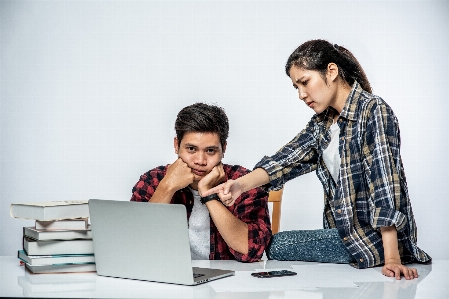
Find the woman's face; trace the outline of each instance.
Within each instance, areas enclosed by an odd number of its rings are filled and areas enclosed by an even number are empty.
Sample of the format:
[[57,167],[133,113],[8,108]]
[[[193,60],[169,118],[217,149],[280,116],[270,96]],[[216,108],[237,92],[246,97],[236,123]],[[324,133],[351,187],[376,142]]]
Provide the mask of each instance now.
[[322,112],[335,102],[337,89],[333,81],[332,71],[326,73],[327,84],[322,76],[318,71],[308,70],[294,66],[292,66],[290,70],[290,75],[294,88],[298,90],[299,98],[304,101],[306,105],[312,109],[318,114]]

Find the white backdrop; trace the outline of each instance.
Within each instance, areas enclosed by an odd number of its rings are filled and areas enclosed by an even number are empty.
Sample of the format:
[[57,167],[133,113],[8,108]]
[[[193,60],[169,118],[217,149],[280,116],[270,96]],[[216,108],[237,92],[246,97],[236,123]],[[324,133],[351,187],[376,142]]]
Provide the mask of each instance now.
[[[146,1],[0,1],[0,138],[1,146],[0,255],[14,255],[21,246],[22,227],[32,225],[32,221],[13,219],[9,216],[9,204],[16,202],[100,198],[129,201],[131,189],[142,173],[158,165],[170,163],[176,158],[172,148],[175,116],[182,107],[198,101],[217,104],[225,108],[230,120],[230,134],[225,163],[242,165],[251,168],[262,156],[272,154],[303,128],[314,112],[299,101],[289,79],[284,73],[284,65],[290,53],[305,40],[320,38],[345,46],[353,52],[366,71],[374,90],[392,106],[400,121],[402,140],[402,156],[419,233],[419,245],[435,259],[449,259],[449,241],[445,234],[448,226],[448,143],[447,121],[448,101],[446,95],[448,83],[449,5],[447,1],[345,1],[222,1]],[[282,213],[281,230],[322,228],[323,189],[314,173],[286,183]]]

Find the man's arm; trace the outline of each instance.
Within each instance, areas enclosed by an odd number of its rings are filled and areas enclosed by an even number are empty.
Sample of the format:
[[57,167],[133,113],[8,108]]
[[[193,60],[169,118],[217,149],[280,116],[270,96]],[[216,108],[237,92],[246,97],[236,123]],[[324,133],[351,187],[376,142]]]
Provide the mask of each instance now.
[[211,200],[206,203],[208,209],[211,217],[213,221],[227,245],[240,253],[244,255],[248,254],[248,225],[236,217],[219,201],[215,200]]
[[180,158],[178,158],[175,162],[168,167],[167,172],[163,179],[160,182],[149,202],[156,203],[164,203],[169,204],[175,192],[187,186],[193,182],[194,178],[190,167]]
[[162,203],[170,203],[174,193],[190,184],[193,180],[193,175],[190,168],[180,158],[166,168],[165,167],[161,167],[153,169],[141,176],[139,181],[134,185],[131,201]]
[[[248,253],[248,225],[232,214],[220,201],[215,200],[211,200],[206,203],[210,215],[215,225],[225,241],[227,245],[240,253],[244,255]],[[212,171],[198,182],[198,190],[200,194],[222,182],[225,177],[225,174],[222,162],[212,169]]]
[[[268,213],[267,198],[267,193],[260,188],[256,188],[242,194],[238,201],[231,207],[227,208],[219,201],[213,200],[206,203],[213,221],[230,250],[237,260],[249,262],[256,261],[262,257],[263,253],[271,238],[271,227]],[[199,193],[203,195],[205,190],[209,190],[214,185],[218,184],[222,180],[216,179],[211,183],[208,183],[212,177],[217,177],[218,173],[213,170],[209,175],[202,179],[199,183]],[[246,173],[246,172],[239,173],[237,172],[231,178],[236,178]],[[221,164],[216,167],[223,169]]]

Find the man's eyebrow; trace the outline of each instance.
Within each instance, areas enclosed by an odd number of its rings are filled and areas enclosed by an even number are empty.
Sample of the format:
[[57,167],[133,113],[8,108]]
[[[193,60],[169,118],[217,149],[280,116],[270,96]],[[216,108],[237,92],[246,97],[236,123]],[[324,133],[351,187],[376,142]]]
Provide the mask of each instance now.
[[196,145],[188,143],[187,143],[183,146],[188,147],[198,147]]
[[[187,143],[186,142],[184,146],[187,147],[191,147],[198,148],[198,146],[194,144]],[[206,146],[205,149],[219,149],[219,146],[211,145],[213,146]]]

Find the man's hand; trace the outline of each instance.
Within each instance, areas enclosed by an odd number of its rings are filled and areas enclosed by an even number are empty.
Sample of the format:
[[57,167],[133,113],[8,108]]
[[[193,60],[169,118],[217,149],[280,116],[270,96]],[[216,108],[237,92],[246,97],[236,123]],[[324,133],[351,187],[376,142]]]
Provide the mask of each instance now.
[[223,164],[221,162],[213,168],[210,173],[203,177],[198,183],[198,190],[201,197],[203,193],[219,184],[223,181],[225,177],[225,173],[223,168]]
[[206,196],[215,193],[217,193],[221,200],[226,206],[230,206],[234,204],[235,201],[243,192],[242,186],[239,184],[238,180],[228,180],[228,181],[215,187],[204,192],[202,196]]
[[194,179],[194,175],[190,167],[179,157],[174,163],[168,166],[167,172],[165,176],[161,182],[165,185],[166,188],[175,192],[193,183]]
[[413,278],[418,278],[417,268],[409,268],[399,262],[386,262],[382,269],[382,274],[389,277],[396,277],[397,281],[401,279],[401,273],[403,274],[406,280],[415,279]]

